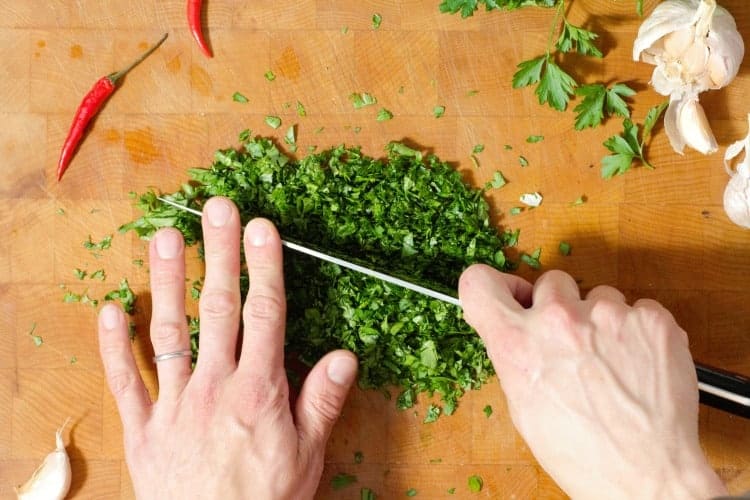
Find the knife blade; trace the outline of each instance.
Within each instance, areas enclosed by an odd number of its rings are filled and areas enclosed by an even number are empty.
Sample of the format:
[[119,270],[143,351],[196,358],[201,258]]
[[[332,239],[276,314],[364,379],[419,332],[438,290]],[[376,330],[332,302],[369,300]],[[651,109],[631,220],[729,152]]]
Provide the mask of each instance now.
[[[461,306],[459,299],[456,297],[429,287],[418,284],[403,278],[384,273],[355,262],[349,259],[334,255],[329,251],[313,248],[309,244],[305,244],[282,237],[281,242],[283,246],[297,252],[325,261],[336,264],[340,266],[383,281],[459,307]],[[202,217],[202,212],[162,197],[157,197],[160,201],[174,207],[198,216]]]

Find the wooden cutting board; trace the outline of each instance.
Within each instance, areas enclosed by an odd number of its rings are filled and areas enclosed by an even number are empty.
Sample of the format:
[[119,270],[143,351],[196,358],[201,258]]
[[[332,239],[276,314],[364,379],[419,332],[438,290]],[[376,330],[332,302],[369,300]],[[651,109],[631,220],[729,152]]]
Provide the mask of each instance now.
[[[481,187],[500,168],[510,184],[491,193],[497,224],[521,229],[520,250],[542,249],[543,269],[561,268],[573,274],[585,288],[607,283],[625,290],[629,298],[650,297],[663,301],[687,330],[697,360],[750,375],[750,233],[729,223],[720,204],[727,179],[720,156],[674,155],[660,126],[648,151],[656,170],[636,169],[606,182],[598,175],[604,140],[621,129],[617,119],[596,130],[574,132],[572,111],[562,114],[538,104],[532,90],[511,90],[510,81],[516,63],[544,52],[552,12],[480,13],[468,20],[438,13],[439,0],[296,0],[206,0],[206,28],[216,58],[204,59],[188,34],[182,0],[47,0],[0,0],[0,272],[0,498],[12,498],[12,485],[24,481],[53,445],[53,432],[69,415],[75,423],[66,433],[74,474],[71,498],[133,498],[123,457],[120,422],[104,381],[95,338],[95,309],[88,305],[63,303],[63,288],[99,299],[125,276],[141,294],[134,347],[149,387],[156,387],[148,338],[147,270],[132,263],[147,256],[145,244],[115,230],[136,215],[128,192],[154,187],[171,191],[187,178],[185,169],[210,164],[213,150],[235,144],[238,132],[246,128],[281,139],[288,126],[297,125],[301,152],[311,145],[360,144],[367,154],[379,156],[388,140],[407,139],[454,163],[472,183]],[[378,393],[354,391],[330,442],[319,498],[358,498],[360,486],[370,487],[382,498],[400,498],[411,487],[423,498],[443,498],[455,486],[457,499],[468,497],[467,476],[480,473],[484,480],[483,498],[555,498],[564,496],[541,470],[511,425],[499,386],[494,382],[464,398],[455,416],[427,425],[420,424],[425,405],[400,413]],[[575,23],[587,23],[600,33],[604,60],[566,58],[567,67],[582,81],[626,81],[639,91],[633,105],[636,122],[663,99],[647,87],[651,67],[631,61],[631,47],[639,22],[631,1],[574,0],[569,15]],[[167,30],[171,35],[162,48],[127,77],[95,122],[62,183],[54,178],[57,156],[76,107],[95,80],[123,66]],[[750,488],[750,422],[701,407],[700,437],[712,464],[735,492]],[[746,65],[730,88],[706,94],[703,100],[722,148],[746,134],[750,77]],[[395,115],[390,122],[375,121],[376,108],[353,110],[348,94],[367,91]],[[544,195],[542,207],[516,216],[507,215],[522,193],[536,191]],[[750,40],[750,15],[744,0],[725,0],[746,40]],[[113,246],[98,259],[81,245],[90,236],[97,241],[114,232]],[[333,493],[329,479],[339,471],[358,475],[358,484]],[[73,269],[106,270],[106,282],[76,280]],[[281,116],[284,125],[276,131],[263,124],[266,114]],[[572,254],[565,258],[556,251],[560,240],[571,242]],[[469,157],[475,144],[486,145],[474,167]],[[523,266],[519,273],[532,280],[540,273]],[[235,90],[248,97],[248,104],[232,102]],[[306,106],[307,118],[295,115],[297,100]],[[543,142],[528,145],[526,136],[544,134]],[[371,28],[374,12],[384,19],[379,30]],[[37,348],[29,334],[33,327],[44,343]],[[432,116],[435,105],[446,106],[443,118]],[[269,68],[278,76],[272,83],[263,78]],[[495,410],[489,419],[481,411],[489,403]],[[354,452],[363,452],[363,464],[354,464]],[[528,159],[529,167],[519,166],[520,155]],[[586,204],[570,206],[582,195]]]

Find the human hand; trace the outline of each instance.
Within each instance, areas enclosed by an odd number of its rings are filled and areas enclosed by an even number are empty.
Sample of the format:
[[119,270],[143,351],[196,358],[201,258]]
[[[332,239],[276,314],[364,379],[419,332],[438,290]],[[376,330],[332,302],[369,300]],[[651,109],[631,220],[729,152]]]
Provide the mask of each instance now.
[[573,499],[709,498],[727,492],[702,453],[698,438],[698,395],[697,378],[686,335],[669,312],[653,300],[640,300],[628,307],[622,293],[606,285],[595,288],[581,301],[578,286],[570,276],[557,270],[543,274],[533,286],[519,277],[504,274],[481,264],[464,271],[458,288],[466,320],[482,337],[506,395],[511,418],[541,465]]
[[[243,237],[251,288],[240,313],[240,222],[236,207],[227,199],[213,198],[205,204],[203,222],[206,274],[199,306],[201,321],[201,347],[195,370],[191,373],[191,356],[180,356],[158,362],[159,400],[152,402],[135,365],[123,312],[111,303],[103,307],[99,319],[99,341],[106,377],[117,404],[123,426],[126,458],[137,497],[143,499],[232,498],[279,499],[313,497],[322,473],[325,444],[344,403],[357,371],[356,357],[347,351],[331,352],[316,364],[304,383],[293,410],[289,406],[287,377],[284,368],[285,299],[280,238],[272,223],[257,218],[248,224]],[[156,355],[190,350],[184,303],[185,285],[184,244],[181,234],[175,229],[161,229],[150,242],[150,275],[153,306],[150,336]],[[245,324],[239,361],[236,357],[240,314]]]

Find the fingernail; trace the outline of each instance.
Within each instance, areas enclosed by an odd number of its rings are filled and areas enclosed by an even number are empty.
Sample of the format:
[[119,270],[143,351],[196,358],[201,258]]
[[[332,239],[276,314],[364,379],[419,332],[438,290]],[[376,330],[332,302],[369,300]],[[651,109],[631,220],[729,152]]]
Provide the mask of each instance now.
[[327,372],[328,378],[337,385],[346,386],[352,382],[357,370],[357,361],[348,356],[341,355],[336,357],[328,363]]
[[257,220],[252,220],[248,226],[248,239],[251,246],[257,247],[261,247],[265,245],[269,239],[270,235],[267,225],[263,221]]
[[209,223],[214,227],[221,227],[225,225],[231,216],[231,208],[225,200],[215,200],[209,204],[206,208]]
[[117,327],[119,323],[119,312],[116,306],[112,304],[106,304],[102,309],[100,313],[100,318],[101,322],[105,329],[111,330]]
[[156,247],[157,253],[161,259],[168,260],[174,259],[179,254],[181,246],[181,240],[178,234],[173,231],[162,231],[156,235]]

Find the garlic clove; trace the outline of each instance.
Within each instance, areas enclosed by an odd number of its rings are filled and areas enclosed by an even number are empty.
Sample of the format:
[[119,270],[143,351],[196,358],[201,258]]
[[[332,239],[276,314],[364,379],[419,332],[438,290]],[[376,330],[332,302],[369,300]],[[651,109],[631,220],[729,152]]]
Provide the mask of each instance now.
[[680,29],[670,33],[663,37],[662,44],[664,51],[674,55],[684,54],[692,45],[694,41],[694,33],[692,29]]
[[63,500],[70,488],[71,482],[71,470],[69,458],[66,451],[62,437],[62,432],[70,419],[66,419],[61,428],[56,431],[56,449],[47,455],[41,465],[35,470],[30,478],[22,485],[15,488],[18,500]]
[[[731,221],[740,226],[750,229],[750,131],[747,137],[730,145],[725,152],[724,161],[725,167],[731,178],[725,189],[723,202],[725,211]],[[734,172],[730,163],[744,151],[745,156],[738,164]],[[747,120],[750,124],[750,113]]]
[[718,151],[718,145],[704,111],[698,100],[697,95],[683,98],[672,99],[665,115],[665,129],[673,149],[679,154],[683,154],[686,145],[704,154],[710,154]]
[[633,48],[633,60],[638,61],[643,53],[654,47],[658,41],[674,32],[690,28],[694,23],[694,17],[701,0],[666,0],[658,4],[650,16],[644,20],[639,29]]
[[725,211],[730,220],[741,227],[750,228],[750,177],[746,168],[743,173],[737,172],[730,180],[725,189],[723,201]]

